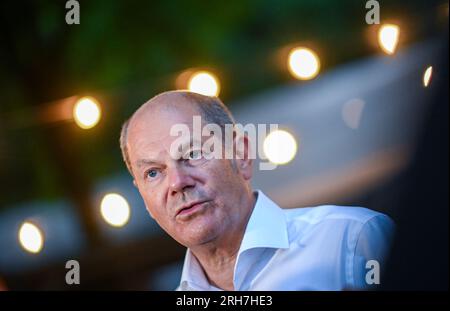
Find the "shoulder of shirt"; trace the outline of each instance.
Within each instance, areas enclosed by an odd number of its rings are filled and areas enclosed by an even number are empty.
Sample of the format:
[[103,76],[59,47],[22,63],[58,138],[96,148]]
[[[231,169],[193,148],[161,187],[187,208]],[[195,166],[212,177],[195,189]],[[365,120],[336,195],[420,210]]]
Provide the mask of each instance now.
[[[338,230],[343,230],[352,236],[358,235],[365,225],[373,221],[384,223],[393,224],[392,220],[386,215],[382,213],[362,207],[352,206],[324,205],[318,206],[283,209],[285,214],[289,238],[290,243],[294,241],[305,243],[303,242],[318,229],[333,232],[333,236],[339,237]],[[339,227],[335,225],[340,224]]]
[[385,218],[390,218],[387,216],[379,212],[362,207],[354,206],[323,205],[318,206],[283,209],[288,222],[305,222],[312,225],[321,223],[321,222],[329,220],[341,220],[363,224],[375,217],[379,216]]

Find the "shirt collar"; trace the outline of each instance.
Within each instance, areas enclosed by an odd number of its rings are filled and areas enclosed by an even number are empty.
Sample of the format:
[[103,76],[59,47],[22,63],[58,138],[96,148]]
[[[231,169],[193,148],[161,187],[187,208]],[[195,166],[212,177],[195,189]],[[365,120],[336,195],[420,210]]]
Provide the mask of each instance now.
[[242,242],[239,250],[238,255],[243,252],[249,249],[261,247],[264,248],[289,248],[289,242],[285,215],[282,209],[265,195],[262,191],[258,190],[256,203],[246,228]]
[[210,285],[204,273],[203,269],[195,257],[188,248],[185,257],[183,268],[180,285],[180,290],[212,290],[215,288]]
[[[289,241],[285,216],[281,208],[267,197],[262,191],[258,190],[256,193],[257,197],[256,202],[249,220],[247,224],[243,239],[241,243],[235,267],[235,273],[240,260],[241,254],[246,251],[255,248],[289,248]],[[204,290],[219,290],[209,284],[202,268],[197,260],[188,248],[185,257],[180,285],[181,290],[197,289]]]

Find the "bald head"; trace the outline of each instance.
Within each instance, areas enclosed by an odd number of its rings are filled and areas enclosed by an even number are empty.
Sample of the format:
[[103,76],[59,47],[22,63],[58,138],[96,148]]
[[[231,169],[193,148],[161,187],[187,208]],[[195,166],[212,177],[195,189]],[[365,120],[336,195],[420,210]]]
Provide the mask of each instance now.
[[[196,109],[198,113],[202,113],[201,112],[198,106],[198,102],[202,101],[205,96],[189,92],[183,91],[169,91],[157,95],[149,100],[139,107],[129,120],[129,125],[132,125],[134,120],[154,114],[160,112],[168,112],[180,109],[186,109],[187,107],[190,109]],[[197,95],[202,96],[197,98]]]
[[186,91],[168,91],[157,95],[146,102],[123,124],[120,137],[120,146],[122,151],[122,155],[129,171],[133,175],[129,156],[128,135],[129,129],[133,127],[138,123],[137,120],[147,120],[151,123],[151,117],[163,113],[169,113],[175,111],[194,111],[199,114],[209,123],[218,124],[223,130],[226,124],[234,124],[235,122],[231,113],[225,105],[221,102],[219,98],[215,97],[206,96],[192,92]]

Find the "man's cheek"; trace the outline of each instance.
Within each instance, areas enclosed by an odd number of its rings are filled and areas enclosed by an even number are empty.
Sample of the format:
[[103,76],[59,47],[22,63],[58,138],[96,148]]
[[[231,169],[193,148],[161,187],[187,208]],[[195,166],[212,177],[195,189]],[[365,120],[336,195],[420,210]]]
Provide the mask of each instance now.
[[155,218],[153,214],[150,209],[146,206],[146,208],[151,218],[155,219]]
[[158,216],[158,211],[154,208],[156,207],[155,203],[149,200],[145,200],[144,198],[144,202],[147,212],[149,213],[150,217],[156,220],[157,220]]

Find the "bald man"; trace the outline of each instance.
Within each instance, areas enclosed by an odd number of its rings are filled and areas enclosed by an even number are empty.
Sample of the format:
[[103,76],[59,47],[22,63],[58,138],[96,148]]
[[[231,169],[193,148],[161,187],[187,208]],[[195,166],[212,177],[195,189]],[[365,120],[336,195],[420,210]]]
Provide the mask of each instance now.
[[[253,168],[250,153],[251,143],[246,136],[232,133],[232,158],[226,157],[224,148],[218,153],[224,156],[208,157],[208,152],[203,147],[206,137],[200,137],[200,141],[194,141],[194,117],[200,117],[202,125],[214,124],[225,130],[227,124],[236,124],[231,113],[219,99],[185,91],[169,91],[156,96],[141,106],[123,126],[120,141],[125,162],[143,199],[148,212],[169,235],[187,248],[181,280],[178,290],[333,290],[374,288],[379,283],[379,274],[390,244],[394,223],[386,215],[360,207],[350,207],[326,205],[309,208],[282,209],[269,199],[263,192],[252,190],[251,181]],[[185,126],[191,134],[186,137],[174,136],[174,127]],[[223,142],[223,136],[212,135],[217,143]]]

